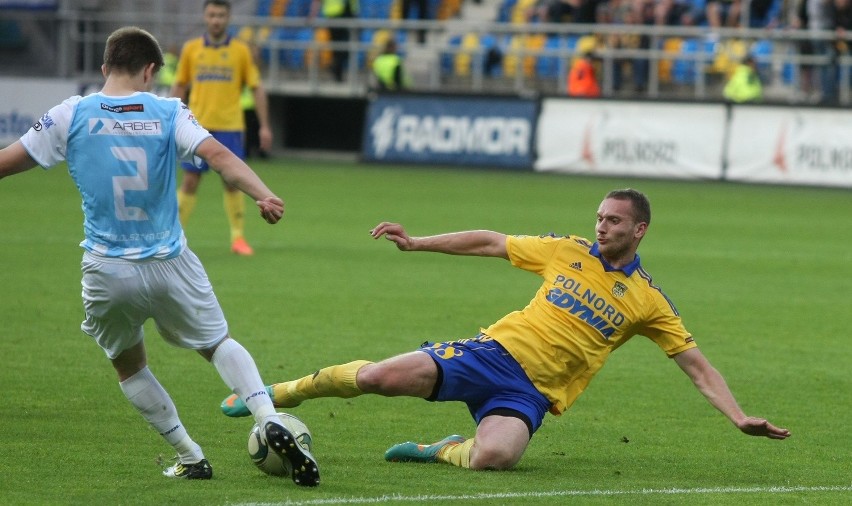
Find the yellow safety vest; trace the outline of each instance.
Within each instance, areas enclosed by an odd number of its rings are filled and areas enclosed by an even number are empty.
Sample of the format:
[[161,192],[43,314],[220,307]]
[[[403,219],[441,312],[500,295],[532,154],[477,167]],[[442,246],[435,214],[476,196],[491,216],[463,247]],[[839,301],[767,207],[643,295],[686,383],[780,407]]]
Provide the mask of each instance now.
[[359,12],[359,0],[323,0],[322,5],[322,13],[325,18],[333,18],[342,16],[344,14],[347,2],[349,5],[352,16],[357,16]]
[[[398,89],[395,77],[397,68],[401,66],[402,62],[401,58],[395,54],[382,54],[375,58],[373,65],[373,71],[377,78],[387,89],[392,90]],[[405,75],[402,75],[402,88],[406,88],[409,84]]]
[[762,85],[760,79],[755,70],[748,65],[744,64],[740,64],[735,69],[730,79],[724,88],[723,93],[726,99],[739,103],[760,100],[762,97]]

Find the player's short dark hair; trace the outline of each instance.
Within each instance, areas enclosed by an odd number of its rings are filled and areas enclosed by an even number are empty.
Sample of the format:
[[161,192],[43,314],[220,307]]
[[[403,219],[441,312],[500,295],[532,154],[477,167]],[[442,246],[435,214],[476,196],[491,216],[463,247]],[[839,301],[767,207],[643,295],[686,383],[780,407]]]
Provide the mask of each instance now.
[[162,51],[158,42],[155,37],[143,29],[133,26],[118,28],[108,37],[103,59],[106,66],[110,72],[115,70],[131,74],[136,74],[152,63],[156,65],[155,72],[160,70],[164,64]]
[[205,0],[203,7],[205,9],[209,5],[220,7],[225,7],[229,12],[231,9],[231,2],[228,0]]
[[613,190],[608,193],[605,198],[608,199],[627,200],[631,201],[633,209],[633,216],[635,221],[650,224],[651,218],[651,209],[649,200],[646,195],[639,191],[631,188],[623,189]]

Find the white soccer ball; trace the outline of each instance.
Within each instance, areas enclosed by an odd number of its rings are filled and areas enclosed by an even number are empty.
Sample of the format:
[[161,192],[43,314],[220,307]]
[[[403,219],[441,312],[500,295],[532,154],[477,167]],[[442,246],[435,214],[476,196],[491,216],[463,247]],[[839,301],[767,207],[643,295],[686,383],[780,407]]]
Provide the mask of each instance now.
[[[280,458],[267,444],[264,431],[256,422],[249,433],[247,447],[249,456],[257,467],[268,474],[278,476],[291,476],[292,468],[288,460]],[[298,417],[285,413],[277,413],[280,422],[293,436],[298,444],[308,451],[312,453],[312,436],[306,425]]]

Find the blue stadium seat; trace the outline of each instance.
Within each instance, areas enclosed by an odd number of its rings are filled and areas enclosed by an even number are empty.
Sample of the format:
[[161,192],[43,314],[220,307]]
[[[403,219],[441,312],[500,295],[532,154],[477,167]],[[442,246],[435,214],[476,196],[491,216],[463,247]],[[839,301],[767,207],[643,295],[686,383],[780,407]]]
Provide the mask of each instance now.
[[[543,54],[537,57],[536,66],[536,73],[538,77],[547,78],[554,78],[559,76],[564,67],[564,57],[553,55]],[[549,35],[543,48],[546,52],[554,51],[567,48],[567,42],[564,37],[553,35]]]
[[497,16],[497,21],[500,22],[507,23],[511,21],[511,17],[512,11],[516,4],[518,0],[502,0],[504,1],[500,4]]
[[770,71],[771,67],[771,57],[774,50],[774,46],[772,40],[763,39],[755,42],[752,46],[750,52],[752,56],[754,56],[757,61],[760,73],[767,75],[765,73]]
[[[270,40],[293,42],[300,41],[305,42],[313,39],[313,30],[310,28],[291,28],[276,28],[270,36]],[[287,68],[293,68],[297,69],[304,68],[305,64],[305,49],[298,47],[288,47],[278,51],[278,60],[281,65]],[[271,57],[269,48],[264,47],[261,51],[261,57],[267,63]]]
[[711,61],[716,51],[716,43],[712,41],[700,41],[696,39],[685,39],[681,47],[681,54],[689,58],[676,59],[673,63],[672,68],[672,78],[675,83],[680,84],[691,84],[695,82],[697,75],[697,65],[704,65]]
[[455,35],[449,39],[448,44],[451,51],[441,53],[440,60],[440,66],[442,74],[452,75],[454,71],[454,66],[453,62],[456,52],[461,46],[462,35]]
[[257,2],[255,14],[258,16],[269,16],[271,12],[272,0],[257,0]]
[[[372,29],[364,29],[360,31],[360,43],[370,45],[372,42],[376,32],[376,30]],[[366,63],[367,55],[365,51],[359,50],[357,53],[358,68],[364,68]]]
[[360,5],[360,17],[366,19],[390,19],[391,12],[393,5],[393,0],[361,0]]
[[310,0],[289,0],[284,13],[285,17],[308,17],[310,13],[312,1]]

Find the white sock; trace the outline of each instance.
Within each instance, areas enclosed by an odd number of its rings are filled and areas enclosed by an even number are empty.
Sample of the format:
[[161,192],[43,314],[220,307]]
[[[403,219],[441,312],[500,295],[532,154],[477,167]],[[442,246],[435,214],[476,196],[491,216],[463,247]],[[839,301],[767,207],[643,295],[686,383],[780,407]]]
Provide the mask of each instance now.
[[131,403],[159,434],[176,449],[182,463],[194,463],[204,458],[201,448],[189,436],[178,416],[177,410],[171,398],[151,372],[147,366],[126,380],[119,383],[124,394]]
[[211,361],[216,368],[226,385],[240,398],[244,401],[254,417],[257,423],[261,424],[264,419],[275,414],[275,409],[257,369],[255,362],[247,350],[232,338],[228,338],[218,346],[214,353]]

